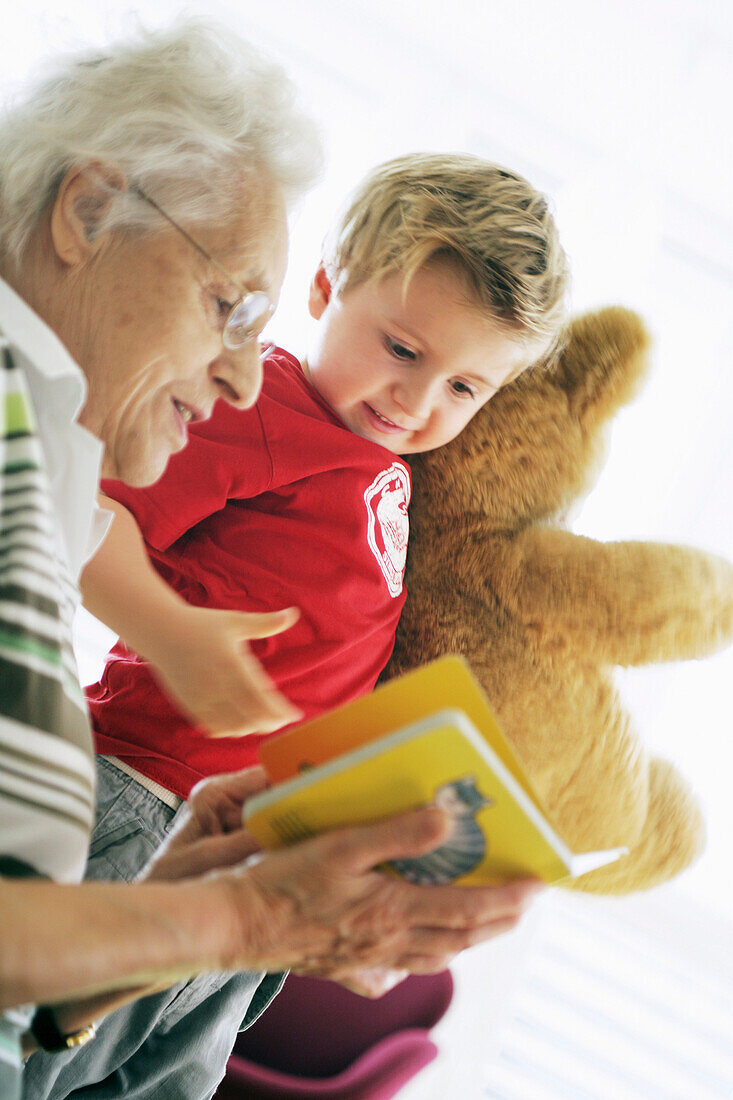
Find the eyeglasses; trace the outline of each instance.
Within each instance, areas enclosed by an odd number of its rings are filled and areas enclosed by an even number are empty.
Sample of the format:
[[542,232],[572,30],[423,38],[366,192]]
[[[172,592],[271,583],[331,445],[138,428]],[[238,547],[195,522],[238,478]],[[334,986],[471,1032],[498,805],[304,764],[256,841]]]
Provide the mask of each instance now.
[[230,309],[222,331],[222,342],[227,350],[237,350],[253,342],[258,342],[260,361],[266,359],[273,349],[275,345],[270,342],[262,343],[258,341],[259,333],[274,312],[274,305],[264,291],[248,291],[183,228],[148,195],[138,186],[132,183],[130,190],[150,205],[167,221],[230,283],[236,288],[240,295]]

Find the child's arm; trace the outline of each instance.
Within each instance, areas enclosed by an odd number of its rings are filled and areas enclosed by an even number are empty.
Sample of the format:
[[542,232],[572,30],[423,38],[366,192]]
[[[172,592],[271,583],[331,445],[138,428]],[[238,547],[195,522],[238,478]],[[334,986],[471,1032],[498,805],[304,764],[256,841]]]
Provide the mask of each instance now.
[[132,649],[149,660],[162,687],[189,718],[216,735],[241,735],[253,732],[270,732],[301,718],[300,712],[278,692],[248,648],[247,640],[275,635],[291,626],[298,617],[297,609],[289,608],[266,615],[195,607],[186,603],[162,580],[149,561],[142,536],[132,515],[119,503],[103,496],[100,502],[116,515],[109,533],[95,557],[86,565],[81,582],[84,605],[97,617],[114,629]]

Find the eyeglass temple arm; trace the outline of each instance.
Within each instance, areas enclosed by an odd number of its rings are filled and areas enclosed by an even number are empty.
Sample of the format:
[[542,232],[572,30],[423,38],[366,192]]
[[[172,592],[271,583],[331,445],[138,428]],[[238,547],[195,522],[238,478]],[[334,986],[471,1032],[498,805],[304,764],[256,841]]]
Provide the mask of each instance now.
[[149,204],[185,238],[207,261],[211,263],[228,282],[236,288],[241,297],[246,297],[250,292],[235,280],[231,274],[213,257],[181,226],[162,209],[155,200],[146,193],[136,184],[132,183],[129,187],[130,191]]

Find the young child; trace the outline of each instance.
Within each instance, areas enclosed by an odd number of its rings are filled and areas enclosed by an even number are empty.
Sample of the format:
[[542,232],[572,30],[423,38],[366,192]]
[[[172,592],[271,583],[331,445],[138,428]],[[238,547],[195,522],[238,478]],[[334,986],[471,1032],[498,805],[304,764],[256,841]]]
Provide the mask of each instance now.
[[[254,409],[242,410],[219,402],[208,422],[191,425],[189,446],[173,458],[160,481],[144,491],[106,482],[105,491],[134,515],[155,568],[133,594],[128,583],[133,558],[117,561],[115,570],[86,572],[84,592],[88,605],[115,626],[123,612],[134,617],[138,640],[127,636],[153,662],[152,666],[121,642],[110,652],[101,681],[88,691],[97,749],[112,764],[174,809],[199,778],[255,763],[258,744],[274,725],[240,737],[213,737],[195,721],[207,712],[202,696],[216,692],[220,661],[209,656],[215,643],[202,607],[268,613],[291,604],[301,613],[288,630],[252,643],[252,653],[277,690],[295,707],[290,718],[309,718],[372,689],[391,652],[404,594],[402,581],[408,543],[409,467],[401,457],[438,447],[454,438],[487,400],[551,348],[565,319],[566,263],[546,200],[519,176],[476,157],[451,155],[409,155],[380,166],[362,183],[328,241],[310,290],[309,308],[318,325],[305,362],[277,348],[266,362],[262,393]],[[179,594],[167,619],[155,602],[161,576]],[[198,678],[202,703],[190,685]]]

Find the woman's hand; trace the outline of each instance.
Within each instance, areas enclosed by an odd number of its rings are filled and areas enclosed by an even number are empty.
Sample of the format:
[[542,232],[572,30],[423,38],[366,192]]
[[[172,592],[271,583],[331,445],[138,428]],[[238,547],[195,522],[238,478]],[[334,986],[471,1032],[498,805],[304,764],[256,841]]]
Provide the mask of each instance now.
[[193,789],[185,814],[141,877],[150,882],[206,875],[219,886],[222,902],[229,910],[230,929],[220,969],[292,969],[296,972],[339,981],[360,994],[377,998],[409,973],[430,973],[444,969],[458,951],[513,928],[542,883],[532,880],[496,887],[416,886],[374,869],[388,859],[421,855],[444,843],[451,828],[450,818],[437,808],[422,809],[370,825],[337,830],[277,851],[263,852],[241,823],[243,806],[248,797],[267,786],[261,767],[204,780]]
[[451,822],[442,811],[430,807],[369,825],[337,830],[280,850],[263,853],[239,869],[223,873],[222,882],[229,891],[236,919],[232,934],[232,954],[226,965],[236,969],[240,950],[265,970],[292,969],[302,974],[333,979],[375,997],[406,973],[431,973],[444,969],[459,951],[513,928],[542,883],[532,880],[495,887],[416,886],[374,869],[389,859],[425,854],[445,841]]

